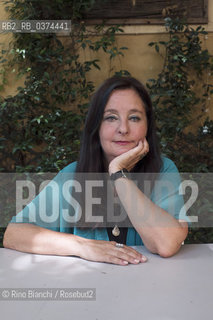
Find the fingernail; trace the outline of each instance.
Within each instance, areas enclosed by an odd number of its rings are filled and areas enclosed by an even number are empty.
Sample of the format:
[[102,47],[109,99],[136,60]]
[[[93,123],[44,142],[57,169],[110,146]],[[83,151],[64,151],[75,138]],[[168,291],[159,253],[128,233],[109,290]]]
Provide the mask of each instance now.
[[137,263],[141,262],[137,259],[135,259],[133,260]]
[[123,263],[127,265],[129,263],[127,261],[123,261]]
[[142,261],[146,262],[147,261],[147,257],[143,256],[142,257]]

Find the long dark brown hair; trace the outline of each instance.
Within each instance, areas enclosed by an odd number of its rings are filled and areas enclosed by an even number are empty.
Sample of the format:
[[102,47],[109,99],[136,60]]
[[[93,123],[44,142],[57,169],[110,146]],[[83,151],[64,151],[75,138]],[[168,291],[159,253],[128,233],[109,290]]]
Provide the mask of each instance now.
[[[138,187],[144,192],[144,181],[148,180],[150,182],[150,186],[146,195],[150,196],[155,182],[162,165],[162,161],[157,137],[152,103],[148,93],[144,86],[136,79],[131,77],[113,77],[106,80],[97,90],[94,94],[91,101],[86,120],[82,138],[79,159],[77,164],[76,173],[80,179],[83,186],[85,180],[88,180],[88,174],[100,173],[101,178],[104,182],[104,185],[109,178],[107,174],[106,175],[107,170],[104,153],[101,146],[99,134],[100,127],[103,120],[103,116],[106,105],[112,93],[116,90],[134,89],[140,97],[144,105],[147,119],[147,126],[148,126],[146,138],[149,145],[149,151],[147,155],[135,165],[130,174],[130,178],[137,182]],[[105,225],[97,223],[93,224],[85,223],[87,207],[85,203],[85,198],[86,192],[84,189],[83,192],[79,194],[79,204],[80,202],[83,210],[82,217],[78,224],[78,227],[83,228],[99,228],[105,226],[109,226],[107,219],[108,210],[106,204],[106,197],[102,197],[103,201],[101,206],[94,206],[93,215],[101,213],[105,221]],[[127,215],[127,220],[125,220],[123,226],[131,225]],[[97,190],[96,195],[101,197]],[[135,173],[143,173],[143,175],[139,175]]]

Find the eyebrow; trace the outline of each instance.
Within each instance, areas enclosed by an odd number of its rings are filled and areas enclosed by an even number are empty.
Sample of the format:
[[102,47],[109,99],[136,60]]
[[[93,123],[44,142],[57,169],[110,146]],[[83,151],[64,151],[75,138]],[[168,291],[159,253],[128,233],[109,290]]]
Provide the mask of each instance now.
[[[128,111],[131,113],[136,112],[143,114],[143,113],[145,113],[137,109],[132,109]],[[109,109],[105,111],[104,112],[104,113],[111,112],[118,113],[116,109]]]

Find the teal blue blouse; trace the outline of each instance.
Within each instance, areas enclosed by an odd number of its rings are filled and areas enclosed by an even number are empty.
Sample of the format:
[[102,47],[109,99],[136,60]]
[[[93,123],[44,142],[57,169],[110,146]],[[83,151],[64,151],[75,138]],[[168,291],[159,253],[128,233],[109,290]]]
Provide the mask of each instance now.
[[[73,178],[76,168],[76,162],[70,164],[60,171],[54,179],[20,212],[12,218],[11,223],[32,223],[51,230],[68,233],[72,232],[74,234],[88,239],[105,240],[109,240],[107,230],[106,228],[85,229],[76,227],[70,229],[70,223],[69,219],[73,219],[76,213],[74,210],[72,218],[68,213],[70,210],[70,203],[66,200],[70,195],[69,190],[70,184],[65,184]],[[179,194],[180,176],[176,166],[170,159],[163,157],[163,164],[158,181],[166,181],[171,186],[167,189],[166,185],[159,193],[155,184],[150,198],[157,205],[171,214],[177,219],[187,219],[183,213],[184,211],[184,203],[182,195]],[[143,245],[142,239],[133,227],[128,229],[127,234],[126,244],[130,246]],[[59,196],[55,196],[54,197],[56,191]]]

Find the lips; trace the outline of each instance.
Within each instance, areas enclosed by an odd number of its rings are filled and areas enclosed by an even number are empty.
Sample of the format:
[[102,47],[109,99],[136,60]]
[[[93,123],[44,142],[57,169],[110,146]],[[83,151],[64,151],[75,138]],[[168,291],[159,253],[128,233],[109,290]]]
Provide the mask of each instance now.
[[116,143],[117,145],[126,146],[124,145],[128,145],[132,142],[128,141],[114,141],[114,143]]

